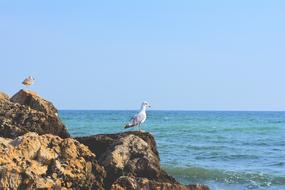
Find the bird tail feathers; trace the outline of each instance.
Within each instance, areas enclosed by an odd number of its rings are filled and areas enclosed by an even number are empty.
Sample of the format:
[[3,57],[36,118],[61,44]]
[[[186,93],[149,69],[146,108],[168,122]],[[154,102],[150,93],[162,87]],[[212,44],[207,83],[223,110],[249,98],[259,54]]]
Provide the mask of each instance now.
[[126,125],[125,125],[124,129],[125,127],[125,129],[133,127],[135,125],[128,124]]

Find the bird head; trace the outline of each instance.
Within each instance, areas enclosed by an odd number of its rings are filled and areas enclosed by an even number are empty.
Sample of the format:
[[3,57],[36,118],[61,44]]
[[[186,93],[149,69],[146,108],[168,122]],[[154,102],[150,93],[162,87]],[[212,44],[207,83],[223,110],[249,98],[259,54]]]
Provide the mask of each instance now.
[[35,80],[36,79],[31,76],[29,76],[28,79],[32,81],[33,81]]
[[151,107],[149,103],[146,101],[144,101],[141,106],[143,108],[150,108]]

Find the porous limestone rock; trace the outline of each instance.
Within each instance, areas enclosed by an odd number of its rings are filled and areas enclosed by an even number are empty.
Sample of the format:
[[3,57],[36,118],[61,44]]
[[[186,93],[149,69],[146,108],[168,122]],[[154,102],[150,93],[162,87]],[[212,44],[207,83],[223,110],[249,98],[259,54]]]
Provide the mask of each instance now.
[[66,128],[58,116],[56,108],[50,103],[40,97],[34,93],[22,90],[11,98],[12,101],[6,98],[0,98],[0,137],[14,138],[22,135],[28,132],[35,132],[39,134],[52,134],[57,135],[63,138],[71,137],[70,136]]
[[167,174],[160,166],[160,160],[156,145],[154,138],[151,134],[146,132],[133,131],[129,132],[114,134],[109,134],[95,135],[87,137],[81,137],[75,138],[80,142],[88,146],[90,150],[96,154],[100,165],[104,166],[107,175],[104,181],[106,189],[119,189],[123,190],[142,189],[151,189],[154,187],[158,187],[154,189],[162,189],[169,190],[167,189],[196,190],[208,190],[208,186],[194,185],[184,185],[180,184],[172,177]]
[[50,134],[40,135],[31,132],[13,139],[15,140],[0,137],[0,189],[72,189],[104,189],[103,184],[103,180],[105,176],[105,172],[104,168],[100,166],[96,160],[96,156],[84,145],[73,139],[69,138],[64,139]]

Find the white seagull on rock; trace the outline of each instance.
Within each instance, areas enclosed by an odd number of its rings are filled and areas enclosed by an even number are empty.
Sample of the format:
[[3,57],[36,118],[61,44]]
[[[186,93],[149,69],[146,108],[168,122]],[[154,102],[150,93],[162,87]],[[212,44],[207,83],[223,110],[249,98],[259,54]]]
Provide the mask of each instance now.
[[25,87],[29,86],[33,84],[35,80],[32,76],[28,76],[30,77],[25,78],[23,82],[22,83],[24,86],[25,84]]
[[139,128],[142,123],[144,123],[147,117],[146,114],[146,109],[150,107],[151,107],[149,103],[145,101],[144,101],[141,106],[141,108],[139,112],[131,118],[129,122],[128,123],[124,128],[129,128],[133,127],[138,126],[139,131],[141,129]]

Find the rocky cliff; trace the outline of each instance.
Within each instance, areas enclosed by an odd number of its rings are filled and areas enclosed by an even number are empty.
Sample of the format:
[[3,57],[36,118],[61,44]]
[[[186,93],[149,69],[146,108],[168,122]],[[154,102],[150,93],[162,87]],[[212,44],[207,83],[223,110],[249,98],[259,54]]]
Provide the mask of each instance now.
[[39,135],[31,132],[13,139],[0,138],[0,189],[62,189],[66,188],[71,189],[103,189],[103,180],[105,176],[105,171],[103,167],[98,164],[96,157],[88,148],[77,141],[70,138],[63,139],[57,136],[48,134],[46,135]]
[[32,109],[51,115],[55,115],[56,116],[58,115],[58,111],[52,103],[42,98],[36,93],[31,91],[25,90],[20,90],[20,91],[15,94],[15,95],[11,97],[10,101],[16,103],[18,103],[22,105],[25,105],[31,108]]
[[35,93],[30,91],[21,90],[10,99],[5,93],[0,93],[0,189],[89,189],[134,190],[139,189],[150,190],[154,189],[161,190],[208,190],[208,186],[195,184],[193,185],[183,185],[179,183],[172,177],[167,174],[160,166],[160,160],[154,137],[150,133],[134,131],[116,134],[104,134],[85,137],[71,138],[64,125],[58,116],[58,112],[51,102],[46,101]]
[[154,137],[150,133],[144,132],[135,131],[131,132],[128,132],[116,134],[106,134],[75,138],[80,142],[88,146],[90,150],[96,154],[99,164],[105,168],[106,172],[106,177],[104,180],[105,188],[115,190],[140,189],[159,189],[170,190],[174,189],[183,190],[205,190],[209,187],[202,185],[187,185],[187,186],[179,184],[175,179],[167,174],[160,166],[160,160]]
[[10,99],[3,92],[0,96],[0,136],[3,137],[14,138],[18,136],[22,135],[28,132],[35,132],[39,134],[52,134],[57,135],[63,138],[71,137],[70,136],[66,128],[59,118],[58,113],[56,109],[53,104],[45,100],[33,92],[21,90],[17,93]]

